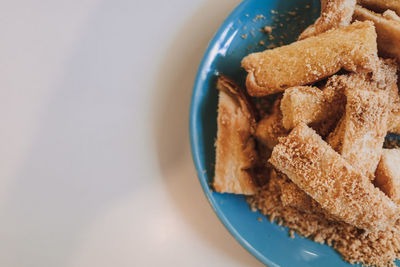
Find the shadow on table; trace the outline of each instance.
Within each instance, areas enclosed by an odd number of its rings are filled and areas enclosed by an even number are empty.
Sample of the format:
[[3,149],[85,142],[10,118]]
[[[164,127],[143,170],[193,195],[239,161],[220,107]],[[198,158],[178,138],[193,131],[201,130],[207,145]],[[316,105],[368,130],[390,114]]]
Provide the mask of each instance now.
[[225,0],[221,1],[206,1],[184,24],[166,50],[166,56],[160,68],[158,78],[155,85],[158,89],[159,95],[153,96],[158,98],[156,109],[155,128],[159,162],[167,189],[176,206],[181,212],[183,217],[196,233],[212,247],[237,261],[245,266],[261,266],[261,263],[247,253],[227,232],[212,211],[203,193],[191,159],[189,143],[189,112],[191,95],[196,72],[209,41],[224,19],[239,1]]

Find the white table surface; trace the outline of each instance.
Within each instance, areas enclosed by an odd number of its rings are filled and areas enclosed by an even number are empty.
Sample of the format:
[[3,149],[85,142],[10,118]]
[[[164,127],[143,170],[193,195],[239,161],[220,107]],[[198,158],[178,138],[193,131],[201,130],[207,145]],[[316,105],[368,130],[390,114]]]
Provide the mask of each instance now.
[[192,86],[197,68],[209,40],[222,21],[240,0],[158,0],[148,1],[126,0],[15,0],[1,1],[0,20],[0,266],[7,267],[195,266],[263,266],[240,246],[217,219],[201,190],[191,158],[188,131],[188,115]]

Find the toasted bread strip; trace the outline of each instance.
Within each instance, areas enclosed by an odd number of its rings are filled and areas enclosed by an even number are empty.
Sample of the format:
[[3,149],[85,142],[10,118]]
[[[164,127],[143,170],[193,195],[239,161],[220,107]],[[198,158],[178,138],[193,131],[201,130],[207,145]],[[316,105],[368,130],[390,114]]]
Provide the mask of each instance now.
[[305,39],[309,37],[317,35],[330,30],[349,25],[351,21],[354,10],[356,4],[356,0],[322,0],[321,3],[321,13],[320,17],[316,20],[314,24],[310,26],[300,35],[299,40]]
[[324,97],[323,93],[319,88],[308,86],[299,86],[297,87],[293,87],[286,90],[283,95],[280,106],[282,113],[283,126],[287,129],[291,129],[299,123],[302,122],[307,123],[322,121],[321,116],[322,118],[329,109],[324,108]]
[[[397,85],[398,79],[397,72],[398,68],[394,61],[390,60],[380,60],[380,66],[377,77],[372,77],[368,74],[359,73],[355,73],[344,75],[335,75],[329,78],[327,84],[323,90],[327,103],[332,103],[324,108],[333,112],[341,116],[342,113],[340,109],[346,102],[344,94],[345,90],[359,89],[376,91],[377,90],[387,90],[389,94],[389,105],[391,109],[388,120],[388,132],[398,134],[400,134],[400,98]],[[310,117],[301,117],[308,113],[298,114],[297,115],[300,119],[296,122],[294,124],[301,120],[307,123],[314,120]],[[302,106],[306,107],[311,105],[305,96],[303,99]],[[328,116],[329,112],[321,113],[322,116]],[[283,118],[285,121],[285,114],[283,111]],[[319,119],[323,120],[327,118],[322,117]],[[282,102],[286,101],[283,97]]]
[[357,0],[357,3],[367,8],[377,12],[383,12],[389,9],[395,11],[400,17],[400,0]]
[[254,111],[246,93],[237,85],[226,77],[221,75],[218,79],[217,84],[217,88],[219,91],[218,116],[218,127],[216,145],[216,158],[215,175],[213,184],[215,191],[223,193],[225,192],[230,193],[250,195],[255,193],[255,185],[251,176],[251,171],[256,161],[257,157],[255,146],[255,141],[252,136],[255,131],[256,123]]
[[381,90],[377,91],[359,90],[346,90],[347,102],[345,115],[343,121],[343,136],[340,149],[338,151],[352,166],[366,176],[373,180],[375,176],[375,171],[381,157],[383,144],[387,131],[388,112],[389,108],[388,103],[388,92]]
[[387,10],[382,13],[382,15],[383,17],[390,20],[394,20],[398,22],[400,22],[400,15],[396,14],[393,10]]
[[279,142],[278,138],[287,135],[288,131],[283,127],[282,120],[282,114],[280,108],[279,108],[281,99],[277,99],[274,104],[273,109],[273,114],[267,114],[264,118],[260,120],[257,126],[256,133],[255,135],[257,140],[268,148],[272,150],[275,145]]
[[393,17],[381,15],[357,5],[354,14],[354,19],[361,21],[372,21],[374,24],[376,29],[377,35],[378,50],[380,55],[384,57],[392,57],[396,59],[400,64],[400,18],[394,20]]
[[274,147],[270,161],[272,165],[285,174],[297,185],[321,205],[327,211],[343,221],[369,232],[373,232],[385,229],[394,225],[399,216],[399,208],[382,192],[371,183],[369,179],[358,172],[325,142],[321,138],[318,134],[306,125],[301,123],[292,130],[288,137],[281,138],[280,143]]
[[298,124],[302,122],[308,124],[326,121],[330,124],[329,128],[331,128],[340,118],[344,111],[345,103],[343,88],[331,86],[329,86],[329,81],[328,84],[323,91],[318,88],[302,86],[289,88],[284,92],[281,104],[283,123],[284,127],[289,130],[293,128]]
[[367,74],[352,74],[332,77],[331,84],[338,88],[344,88],[347,99],[346,111],[345,115],[338,124],[335,130],[328,136],[327,140],[334,150],[338,152],[353,166],[363,171],[363,174],[373,180],[376,167],[379,161],[385,136],[390,127],[394,128],[396,120],[396,112],[399,112],[400,103],[397,85],[397,66],[391,61],[382,61],[379,72],[380,81],[373,80]]
[[337,29],[284,46],[262,52],[250,54],[242,60],[242,66],[248,73],[246,80],[246,86],[248,91],[251,96],[263,96],[283,91],[287,88],[294,86],[305,85],[322,79],[335,73],[343,68],[349,71],[368,72],[376,70],[378,63],[376,39],[376,33],[373,24],[367,21],[365,22],[356,22],[347,27]]
[[334,131],[330,133],[326,140],[331,147],[336,151],[340,153],[342,151],[343,139],[344,135],[345,137],[345,132],[344,134],[345,128],[344,117],[342,117],[339,121],[334,130]]
[[397,83],[393,83],[390,89],[389,94],[390,100],[392,100],[390,106],[391,104],[391,111],[388,120],[388,132],[400,135],[400,97],[399,95]]
[[384,149],[382,156],[376,171],[376,177],[374,181],[375,185],[378,187],[388,196],[400,207],[400,149]]
[[[307,87],[303,86],[288,88],[284,93],[281,102],[282,118],[284,127],[289,130],[301,122],[308,124],[313,124],[325,121],[328,125],[328,129],[335,125],[343,114],[346,101],[344,93],[346,88],[356,88],[368,90],[378,90],[378,83],[371,80],[366,74],[348,74],[346,75],[335,75],[329,78],[327,84],[323,90],[313,87]],[[389,90],[389,97],[391,110],[388,119],[388,126],[387,130],[391,133],[400,134],[400,99],[398,91],[396,69],[392,69],[386,73],[388,78],[385,83],[387,88],[384,90]],[[339,129],[330,134],[329,140],[335,139],[337,140],[328,142],[337,150],[341,137],[335,135],[339,132]]]
[[272,168],[270,175],[270,180],[269,184],[270,188],[276,191],[280,191],[280,199],[283,206],[291,207],[303,212],[308,213],[319,213],[323,214],[324,212],[318,203],[303,191],[284,174]]
[[389,117],[388,124],[388,132],[400,135],[400,111],[396,111],[398,112],[392,112]]

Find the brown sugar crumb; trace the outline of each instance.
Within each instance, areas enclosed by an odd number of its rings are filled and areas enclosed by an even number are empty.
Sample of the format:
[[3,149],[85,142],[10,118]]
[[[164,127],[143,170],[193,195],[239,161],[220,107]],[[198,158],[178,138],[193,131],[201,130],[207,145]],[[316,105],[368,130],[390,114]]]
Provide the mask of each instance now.
[[273,41],[275,38],[273,35],[270,35],[269,38],[269,40]]
[[247,34],[243,34],[242,36],[241,34],[241,38],[246,39],[247,38]]
[[308,4],[304,7],[308,9],[309,7],[310,9],[310,4],[309,6]]
[[265,45],[265,42],[262,40],[260,40],[259,43],[261,45]]
[[289,11],[288,14],[292,16],[295,16],[297,13],[294,11]]
[[266,47],[268,49],[272,49],[277,47],[276,44],[271,44]]
[[293,239],[295,238],[295,231],[291,229],[290,231],[289,229],[289,237]]
[[275,221],[290,228],[289,235],[293,239],[295,231],[299,235],[327,245],[331,246],[341,254],[343,259],[351,263],[361,263],[364,265],[387,266],[394,266],[393,261],[400,256],[400,225],[398,222],[393,229],[367,234],[362,230],[348,224],[339,221],[313,210],[311,206],[309,208],[305,207],[301,209],[285,204],[281,201],[282,195],[282,183],[271,182],[258,191],[255,195],[248,198],[248,202],[252,210],[256,209],[266,216],[271,222]]
[[260,19],[265,19],[265,16],[260,14],[261,15],[256,15],[253,20],[253,22],[254,22]]
[[258,217],[257,220],[261,222],[263,221],[261,217]]
[[272,27],[270,26],[265,26],[264,28],[263,26],[263,31],[268,34],[272,33]]

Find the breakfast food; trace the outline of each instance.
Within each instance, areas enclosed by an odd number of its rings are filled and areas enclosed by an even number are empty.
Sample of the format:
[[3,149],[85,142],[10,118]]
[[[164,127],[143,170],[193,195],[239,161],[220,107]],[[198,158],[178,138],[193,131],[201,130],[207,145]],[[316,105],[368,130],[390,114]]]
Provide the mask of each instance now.
[[322,90],[316,87],[307,86],[300,86],[298,87],[293,87],[285,90],[281,103],[282,117],[282,123],[287,130],[294,128],[298,124],[303,122],[307,124],[316,123],[324,121],[329,121],[329,128],[335,125],[344,111],[344,107],[345,99],[343,90],[340,88],[328,86]]
[[357,3],[371,10],[378,12],[383,12],[389,9],[395,11],[399,16],[400,14],[400,0],[357,0]]
[[309,37],[317,35],[324,32],[344,26],[348,26],[350,24],[356,3],[356,0],[321,0],[321,13],[320,17],[316,20],[314,24],[309,26],[299,37],[299,40],[305,39]]
[[[242,59],[242,66],[247,72],[245,91],[224,76],[219,76],[217,86],[219,93],[216,150],[216,165],[213,184],[215,191],[247,195],[247,199],[252,210],[258,210],[270,219],[290,228],[291,237],[296,233],[332,247],[340,253],[344,260],[365,265],[390,266],[395,259],[400,259],[400,148],[386,148],[385,136],[389,133],[400,134],[400,118],[399,71],[397,30],[387,30],[396,28],[400,20],[393,11],[374,9],[384,14],[378,14],[366,9],[374,0],[359,0],[355,9],[355,0],[323,0],[321,17],[302,34],[298,41],[288,45],[248,55]],[[394,9],[394,1],[381,1],[389,4]],[[256,114],[262,115],[259,121]],[[352,16],[355,21],[350,24]]]
[[[354,20],[366,21],[366,20],[374,22],[377,34],[377,40],[379,52],[383,57],[391,57],[396,58],[400,64],[400,18],[395,13],[391,13],[389,10],[382,14],[378,14],[374,12],[360,6],[357,6],[354,13]],[[399,3],[400,6],[400,0]]]
[[349,26],[326,32],[319,35],[284,46],[262,52],[250,54],[242,60],[242,66],[248,73],[246,80],[246,85],[248,92],[251,96],[259,97],[283,91],[289,87],[303,85],[315,82],[336,73],[343,68],[349,71],[366,72],[372,72],[377,68],[378,62],[375,28],[371,22],[366,21],[364,22],[355,22]]
[[372,180],[376,177],[374,174],[382,153],[382,149],[387,130],[387,121],[389,108],[388,103],[388,94],[386,90],[375,91],[352,89],[354,90],[346,90],[345,94],[347,99],[345,115],[337,127],[338,127],[337,135],[330,138],[328,136],[328,143],[330,139],[336,140],[331,144],[332,148],[339,152],[348,163],[359,170],[364,175],[368,177]]
[[218,130],[216,144],[216,157],[215,174],[213,186],[216,191],[221,193],[225,192],[248,195],[254,194],[255,190],[255,184],[252,177],[251,172],[256,160],[257,154],[255,150],[255,142],[252,136],[255,131],[256,123],[255,112],[244,90],[225,76],[219,76],[217,83],[217,88],[219,91],[218,114]]
[[280,172],[275,169],[272,169],[270,175],[270,180],[269,184],[271,189],[280,193],[280,200],[283,206],[292,208],[309,214],[318,213],[327,217],[331,217],[329,213],[325,212],[317,202],[302,190],[294,183],[284,174]]
[[382,155],[381,159],[378,166],[376,170],[376,177],[374,183],[380,189],[388,196],[398,205],[400,205],[400,149],[384,149]]
[[286,138],[282,138],[280,143],[274,147],[270,160],[273,166],[288,176],[299,188],[303,190],[321,205],[326,210],[331,214],[343,221],[359,228],[370,232],[374,232],[388,228],[393,226],[400,215],[398,207],[382,192],[379,189],[375,188],[368,178],[364,176],[354,168],[342,157],[336,152],[314,131],[304,124],[298,124]]
[[313,124],[324,121],[328,124],[327,126],[331,131],[333,126],[336,124],[343,114],[346,101],[345,90],[361,89],[368,90],[388,90],[390,103],[389,105],[391,109],[389,113],[388,132],[400,134],[400,102],[397,84],[397,66],[390,61],[381,61],[382,65],[381,71],[383,76],[381,81],[375,81],[368,74],[362,73],[354,73],[342,75],[334,75],[329,78],[322,90],[316,87],[308,86],[296,86],[285,90],[281,101],[282,123],[286,130],[290,130],[301,122],[308,124]]
[[272,150],[275,145],[279,142],[278,138],[287,135],[288,131],[283,127],[282,120],[282,113],[279,106],[281,102],[278,98],[274,103],[272,114],[266,114],[260,121],[257,125],[256,133],[255,135],[257,140],[271,150]]

